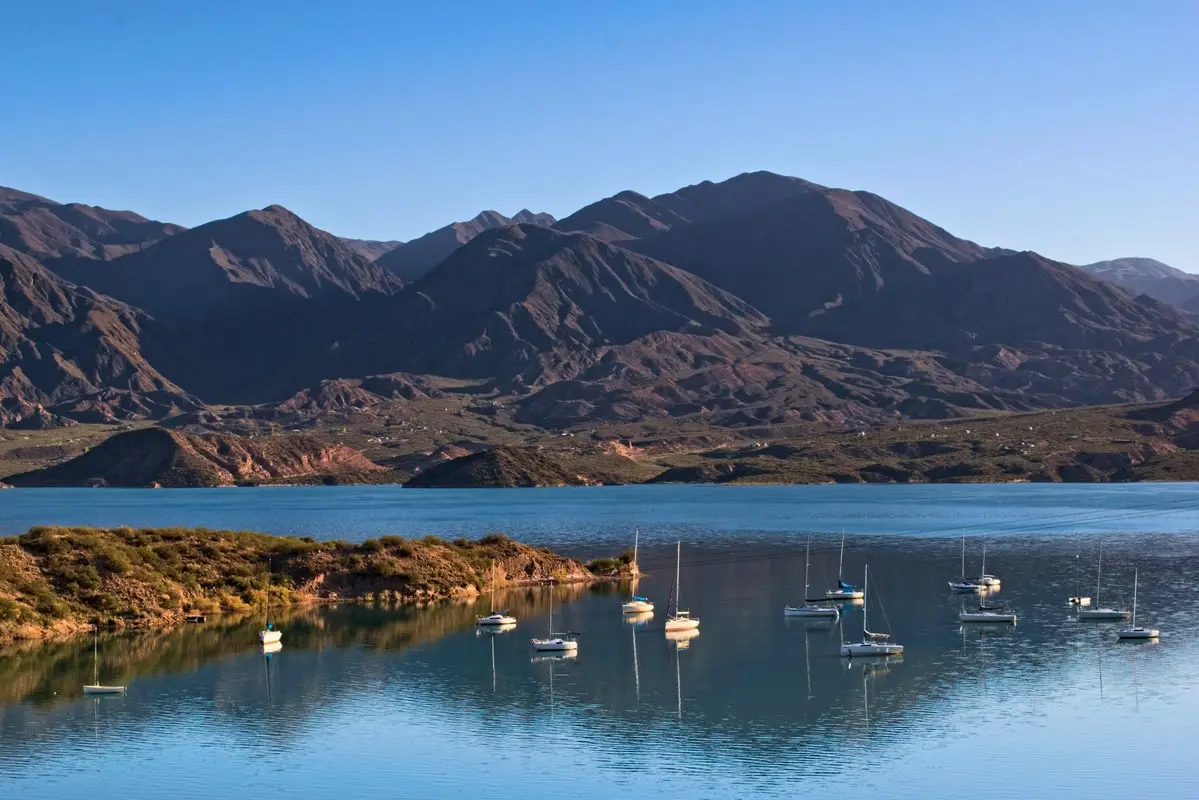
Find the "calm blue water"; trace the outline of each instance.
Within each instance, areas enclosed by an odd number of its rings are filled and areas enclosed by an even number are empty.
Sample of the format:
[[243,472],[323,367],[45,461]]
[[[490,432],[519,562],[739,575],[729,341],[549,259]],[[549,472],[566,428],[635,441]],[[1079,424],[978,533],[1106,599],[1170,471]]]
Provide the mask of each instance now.
[[[567,661],[535,661],[527,639],[547,629],[548,590],[520,590],[495,599],[521,619],[515,632],[478,636],[472,618],[492,602],[413,609],[346,607],[301,611],[283,619],[284,649],[266,661],[254,642],[255,619],[225,619],[172,632],[102,638],[102,679],[131,686],[126,698],[93,701],[79,696],[93,669],[89,641],[0,651],[0,797],[118,799],[239,797],[262,793],[306,797],[517,797],[566,791],[579,798],[826,797],[861,792],[902,799],[940,796],[969,786],[993,798],[1199,796],[1192,753],[1199,707],[1199,493],[1192,484],[1138,486],[862,487],[638,487],[571,490],[424,492],[386,487],[186,491],[16,490],[0,492],[0,527],[13,533],[35,523],[208,525],[357,540],[382,533],[476,535],[495,529],[578,553],[625,548],[632,528],[641,528],[648,576],[638,590],[659,602],[659,615],[639,628],[622,621],[614,588],[559,587],[554,594],[555,626],[581,632],[580,656]],[[805,532],[815,531],[811,581],[816,592],[836,580],[840,529],[849,531],[844,571],[855,579],[870,560],[870,628],[889,630],[908,648],[901,662],[870,665],[837,658],[837,643],[860,632],[863,611],[849,606],[838,626],[787,623],[780,608],[802,597]],[[959,531],[969,536],[969,570],[978,571],[984,532],[988,543],[987,568],[1005,579],[1001,594],[1021,616],[1014,629],[963,628],[955,617],[963,600],[944,593],[945,580],[959,573]],[[1075,622],[1064,599],[1082,587],[1093,595],[1098,544],[1104,543],[1104,602],[1131,602],[1132,568],[1140,567],[1139,619],[1164,631],[1158,645],[1118,643],[1113,624]],[[702,619],[701,634],[681,648],[661,631],[676,535],[684,539],[683,603]]]

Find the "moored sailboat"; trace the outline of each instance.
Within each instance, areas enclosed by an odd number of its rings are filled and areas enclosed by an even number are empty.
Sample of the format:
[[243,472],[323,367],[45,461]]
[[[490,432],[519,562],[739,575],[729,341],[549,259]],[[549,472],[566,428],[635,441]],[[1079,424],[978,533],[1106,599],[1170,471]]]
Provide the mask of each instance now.
[[578,642],[573,633],[553,633],[553,587],[551,583],[550,591],[548,634],[544,639],[535,638],[530,641],[537,652],[575,652],[578,648]]
[[985,591],[985,587],[981,583],[967,579],[965,572],[965,533],[962,537],[961,560],[961,571],[959,581],[948,581],[950,591],[957,593],[976,593]]
[[[868,603],[863,605],[863,616],[862,641],[857,643],[846,642],[840,646],[840,655],[849,657],[862,656],[880,656],[897,655],[903,653],[904,646],[890,641],[890,635],[870,631],[867,623]],[[864,600],[868,590],[869,571],[867,565],[864,570],[864,581],[863,596]]]
[[665,624],[665,630],[668,634],[672,632],[698,628],[700,623],[698,618],[692,617],[689,610],[682,610],[679,605],[681,569],[681,540],[676,545],[676,581],[671,594],[674,606],[674,614],[669,614]]
[[265,626],[258,634],[261,644],[267,645],[279,642],[282,636],[282,632],[276,629],[270,619],[271,576],[273,573],[271,561],[268,558],[268,577],[266,589],[266,603]]
[[93,684],[83,686],[83,693],[87,695],[124,695],[127,687],[122,685],[102,685],[99,681],[98,656],[98,625],[94,629],[94,653]]
[[636,586],[639,570],[637,561],[639,540],[639,530],[635,535],[634,553],[631,568],[633,577],[630,589],[630,599],[622,604],[622,614],[639,614],[652,613],[654,609],[654,604],[646,598],[636,594]]
[[805,553],[805,572],[804,595],[805,601],[804,605],[795,607],[788,604],[784,608],[784,617],[800,617],[836,619],[839,615],[839,611],[835,606],[816,604],[808,600],[810,565],[810,543],[811,539],[809,536]]
[[856,589],[854,585],[848,583],[843,580],[843,563],[845,544],[845,534],[843,530],[840,552],[838,574],[837,589],[826,591],[826,599],[837,600],[858,600],[864,598],[864,592]]
[[1095,603],[1095,607],[1089,608],[1079,607],[1077,612],[1079,620],[1091,620],[1096,621],[1129,619],[1130,613],[1126,610],[1104,607],[1101,602],[1102,551],[1102,543],[1099,549]]
[[1131,624],[1129,628],[1121,629],[1117,634],[1118,639],[1125,640],[1140,640],[1157,639],[1160,633],[1158,629],[1140,627],[1136,625],[1137,602],[1137,595],[1139,571],[1134,571],[1134,595]]

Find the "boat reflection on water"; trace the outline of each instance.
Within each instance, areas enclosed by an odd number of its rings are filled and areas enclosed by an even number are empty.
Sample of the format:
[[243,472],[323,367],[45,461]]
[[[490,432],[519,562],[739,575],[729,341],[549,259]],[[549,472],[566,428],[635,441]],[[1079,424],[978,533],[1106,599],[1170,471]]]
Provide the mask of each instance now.
[[699,637],[700,632],[697,628],[674,630],[669,630],[665,632],[665,639],[675,644],[676,649],[681,650],[688,649],[692,640]]
[[622,618],[624,623],[636,627],[645,627],[647,623],[653,620],[654,616],[654,612],[651,611],[647,612],[623,614]]

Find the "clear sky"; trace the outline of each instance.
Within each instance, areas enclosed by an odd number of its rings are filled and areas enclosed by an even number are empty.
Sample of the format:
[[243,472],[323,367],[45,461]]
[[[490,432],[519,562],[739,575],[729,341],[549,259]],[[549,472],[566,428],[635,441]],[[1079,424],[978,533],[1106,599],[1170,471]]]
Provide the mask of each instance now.
[[1139,254],[1199,272],[1199,3],[1192,0],[966,0],[859,2],[654,0],[457,2],[346,2],[57,0],[35,3],[0,0],[0,183],[66,201],[124,208],[187,226],[277,202],[340,236],[403,240],[489,207],[511,214],[523,206],[560,215],[628,187],[648,195],[760,168],[884,195],[964,237],[1077,262]]

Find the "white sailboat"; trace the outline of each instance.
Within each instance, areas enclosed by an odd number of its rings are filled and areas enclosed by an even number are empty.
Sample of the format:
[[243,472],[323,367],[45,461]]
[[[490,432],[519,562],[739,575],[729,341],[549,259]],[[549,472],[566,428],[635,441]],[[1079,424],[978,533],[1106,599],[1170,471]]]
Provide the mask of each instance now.
[[[867,621],[868,602],[863,607],[863,618],[862,641],[858,643],[845,642],[840,649],[840,655],[849,657],[862,656],[885,656],[903,654],[904,646],[888,641],[891,635],[871,632],[868,628]],[[863,599],[868,591],[868,565],[864,571],[864,580]]]
[[1079,607],[1077,614],[1080,620],[1116,620],[1129,619],[1129,611],[1104,607],[1101,602],[1102,549],[1102,543],[1099,549],[1095,605],[1097,607],[1089,608]]
[[999,587],[1001,583],[1000,578],[994,575],[986,573],[986,542],[984,541],[983,546],[981,571],[978,583],[984,587],[992,589]]
[[838,589],[826,591],[826,599],[839,600],[855,600],[864,599],[864,592],[857,590],[855,586],[846,582],[842,579],[843,573],[843,562],[845,543],[845,533],[843,530],[840,552],[838,574]]
[[547,638],[541,639],[535,638],[530,641],[537,652],[576,652],[578,648],[578,642],[571,633],[554,633],[553,628],[553,587],[551,583],[550,590],[548,633]]
[[836,607],[827,605],[818,605],[808,601],[810,566],[810,543],[811,539],[809,536],[805,553],[805,562],[804,605],[796,607],[789,605],[784,606],[784,617],[798,617],[836,619],[839,615],[839,611]]
[[635,541],[632,565],[633,580],[631,586],[631,598],[621,606],[623,614],[639,614],[652,613],[654,609],[654,604],[644,597],[636,595],[636,584],[639,571],[637,564],[639,537],[639,530],[635,534]]
[[985,587],[981,583],[967,579],[965,573],[965,533],[962,537],[961,562],[961,572],[959,581],[948,581],[949,590],[956,593],[976,593],[985,591]]
[[266,603],[265,628],[258,633],[261,644],[266,645],[280,642],[282,635],[281,631],[275,629],[270,620],[270,607],[271,585],[272,563],[268,558],[268,579],[266,589]]
[[980,602],[977,609],[973,611],[962,610],[959,614],[959,620],[963,623],[988,623],[1015,624],[1018,616],[1008,608],[1006,603],[992,604],[985,602]]
[[690,611],[681,609],[679,604],[681,567],[681,540],[676,544],[676,582],[672,593],[674,602],[674,613],[669,615],[665,623],[665,630],[668,634],[672,632],[698,628],[700,620],[691,616]]
[[1134,598],[1131,622],[1131,627],[1118,631],[1117,635],[1118,639],[1125,640],[1144,640],[1157,639],[1159,636],[1159,630],[1150,628],[1138,627],[1136,623],[1138,576],[1138,571],[1134,571]]
[[94,642],[94,658],[93,681],[92,685],[83,685],[83,693],[86,695],[123,695],[126,691],[127,686],[109,685],[103,685],[99,683],[98,664],[98,625],[95,629]]

